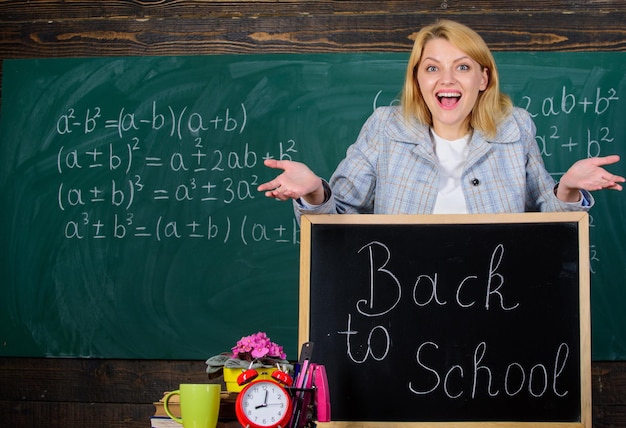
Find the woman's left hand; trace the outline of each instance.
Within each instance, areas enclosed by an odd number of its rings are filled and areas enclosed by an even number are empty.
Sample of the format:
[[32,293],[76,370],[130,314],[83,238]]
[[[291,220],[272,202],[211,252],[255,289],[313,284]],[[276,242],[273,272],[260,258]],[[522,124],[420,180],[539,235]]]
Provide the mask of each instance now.
[[612,174],[604,169],[603,166],[616,163],[621,159],[617,154],[604,157],[594,157],[580,160],[573,164],[562,177],[557,188],[557,196],[560,200],[573,202],[579,200],[579,190],[595,191],[605,189],[622,190],[622,185],[626,180],[624,177]]

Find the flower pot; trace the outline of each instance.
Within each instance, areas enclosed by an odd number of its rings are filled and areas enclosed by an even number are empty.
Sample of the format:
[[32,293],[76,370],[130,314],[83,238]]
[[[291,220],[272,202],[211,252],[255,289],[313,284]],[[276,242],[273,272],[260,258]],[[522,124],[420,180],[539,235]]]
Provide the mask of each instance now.
[[[226,385],[226,390],[229,392],[240,392],[245,385],[241,386],[237,384],[237,380],[238,376],[242,373],[244,369],[240,368],[231,368],[223,367],[223,373],[224,381]],[[271,374],[278,369],[274,367],[269,367],[265,368],[257,368],[256,371],[260,374],[256,379],[260,380],[264,380],[271,379]]]

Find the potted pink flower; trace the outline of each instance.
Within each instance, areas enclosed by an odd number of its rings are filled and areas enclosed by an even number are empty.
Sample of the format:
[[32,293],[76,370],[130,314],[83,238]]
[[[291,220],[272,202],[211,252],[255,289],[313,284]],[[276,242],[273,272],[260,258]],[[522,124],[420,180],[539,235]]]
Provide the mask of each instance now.
[[206,362],[209,375],[217,373],[222,369],[227,390],[237,392],[243,388],[237,384],[237,378],[242,371],[250,368],[255,369],[259,372],[259,379],[270,378],[273,371],[277,369],[285,371],[292,371],[292,365],[286,360],[287,356],[283,349],[283,347],[271,341],[265,332],[256,332],[258,333],[243,337],[232,347],[230,353],[223,353],[209,358]]

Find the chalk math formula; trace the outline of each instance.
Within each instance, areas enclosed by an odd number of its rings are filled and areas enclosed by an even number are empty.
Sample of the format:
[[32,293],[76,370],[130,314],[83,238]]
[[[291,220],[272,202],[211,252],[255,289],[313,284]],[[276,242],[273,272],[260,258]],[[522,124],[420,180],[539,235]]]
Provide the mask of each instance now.
[[[56,162],[60,180],[57,189],[58,210],[74,215],[67,220],[63,233],[66,239],[151,238],[156,240],[190,238],[226,242],[234,238],[245,244],[261,241],[298,244],[298,229],[295,221],[269,223],[256,221],[253,213],[236,216],[211,213],[232,204],[265,199],[256,189],[261,182],[259,176],[265,159],[292,159],[298,152],[296,140],[290,139],[269,144],[247,139],[245,133],[247,114],[245,104],[241,103],[234,109],[228,107],[209,117],[186,106],[177,111],[170,105],[160,107],[153,100],[150,114],[143,115],[122,107],[108,115],[106,109],[95,106],[82,111],[72,108],[58,118],[55,128],[61,142],[65,136],[79,136],[79,140],[106,139],[103,144],[93,146],[82,144],[58,147]],[[166,214],[169,204],[180,205],[191,215],[183,220]],[[82,180],[90,171],[104,171],[99,181]],[[135,136],[140,132],[148,137]],[[104,131],[105,137],[97,136]]]

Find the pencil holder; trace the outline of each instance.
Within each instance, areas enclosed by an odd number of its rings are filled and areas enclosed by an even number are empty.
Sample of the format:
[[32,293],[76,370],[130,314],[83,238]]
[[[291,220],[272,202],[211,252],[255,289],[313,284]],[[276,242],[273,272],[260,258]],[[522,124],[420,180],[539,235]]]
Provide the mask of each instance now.
[[292,411],[292,415],[286,428],[309,428],[317,426],[314,421],[315,413],[315,402],[314,398],[315,388],[298,388],[291,387],[286,388],[292,397],[293,401]]

